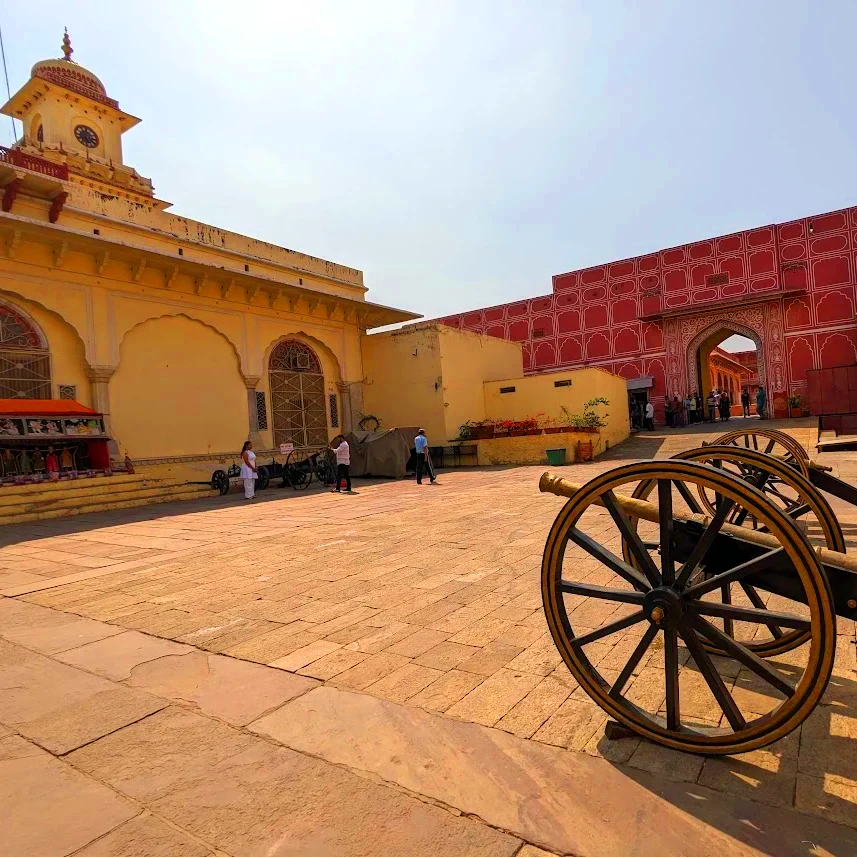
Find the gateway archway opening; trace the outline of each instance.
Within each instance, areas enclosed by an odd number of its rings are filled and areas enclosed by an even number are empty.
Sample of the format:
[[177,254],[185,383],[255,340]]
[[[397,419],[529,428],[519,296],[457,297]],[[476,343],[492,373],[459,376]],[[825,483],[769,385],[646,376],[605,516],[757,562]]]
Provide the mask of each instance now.
[[749,416],[756,416],[756,393],[760,384],[759,373],[758,342],[727,327],[721,327],[711,332],[698,347],[696,356],[698,389],[704,403],[710,393],[728,395],[730,404],[729,412],[732,417],[740,417],[746,415],[742,404],[742,393],[746,391],[749,396]]

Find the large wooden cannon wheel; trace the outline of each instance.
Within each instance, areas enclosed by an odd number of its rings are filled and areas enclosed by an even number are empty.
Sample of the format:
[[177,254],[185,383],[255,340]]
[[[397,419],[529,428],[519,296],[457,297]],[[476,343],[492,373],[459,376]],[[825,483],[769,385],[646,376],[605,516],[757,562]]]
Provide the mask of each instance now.
[[805,477],[809,477],[809,459],[806,451],[799,441],[784,432],[773,429],[743,428],[725,433],[714,440],[712,445],[732,445],[760,452],[780,458],[797,470]]
[[[759,490],[724,470],[690,461],[670,460],[631,464],[609,471],[581,487],[545,473],[540,488],[570,497],[550,529],[542,564],[542,597],[550,631],[563,660],[583,689],[615,720],[640,735],[671,748],[701,754],[741,753],[762,747],[788,734],[808,716],[823,695],[832,670],[836,640],[834,597],[819,558],[793,519],[769,502]],[[805,657],[783,665],[771,664],[741,641],[752,629],[770,627],[800,632],[806,637]],[[770,593],[769,603],[723,603],[719,596],[722,586],[745,583]],[[716,492],[720,499],[713,518],[693,511],[685,501],[701,487]],[[765,526],[765,533],[726,522],[737,507]],[[651,485],[657,504],[625,496],[641,480]],[[710,644],[725,654],[715,661],[705,648]],[[624,541],[634,560],[633,565],[620,557]]]
[[[730,446],[707,446],[680,453],[672,458],[705,463],[726,470],[761,491],[770,502],[805,527],[805,534],[817,531],[827,549],[844,553],[846,549],[842,530],[828,502],[817,488],[784,461],[754,450]],[[772,657],[798,648],[810,638],[810,631],[788,630],[773,624],[753,630],[753,638],[740,640],[743,644],[761,657]],[[699,483],[695,495],[688,493],[682,498],[692,513],[715,515],[719,496],[712,487]],[[721,603],[732,604],[734,592],[740,591],[757,608],[764,609],[764,599],[755,588],[746,581],[723,584],[719,591]],[[726,523],[766,531],[766,526],[740,505],[735,505],[726,518]],[[656,488],[656,479],[641,480],[634,490],[633,498],[648,499]],[[623,539],[623,556],[626,562],[637,567],[627,542]],[[713,654],[726,655],[722,647],[705,640],[705,648]],[[724,622],[724,631],[734,638],[734,623],[728,618]],[[636,520],[631,518],[632,526],[636,526]]]

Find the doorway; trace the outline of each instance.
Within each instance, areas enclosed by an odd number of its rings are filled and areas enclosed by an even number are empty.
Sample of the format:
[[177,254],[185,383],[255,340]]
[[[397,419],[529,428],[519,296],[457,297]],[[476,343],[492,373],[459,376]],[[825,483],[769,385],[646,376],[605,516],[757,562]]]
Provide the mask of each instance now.
[[[755,340],[726,328],[715,329],[699,344],[696,356],[698,388],[704,402],[711,392],[719,399],[724,396],[728,396],[729,404],[724,412],[723,417],[757,417],[755,399],[760,383],[758,346]],[[745,392],[749,399],[749,413],[743,407],[742,396]]]

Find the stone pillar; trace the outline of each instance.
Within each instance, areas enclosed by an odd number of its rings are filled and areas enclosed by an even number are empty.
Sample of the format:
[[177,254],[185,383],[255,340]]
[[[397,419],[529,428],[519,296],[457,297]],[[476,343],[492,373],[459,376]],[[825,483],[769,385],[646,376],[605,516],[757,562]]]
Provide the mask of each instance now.
[[337,388],[339,393],[340,405],[340,431],[345,434],[354,430],[354,423],[350,385],[345,382],[337,382]]
[[260,380],[261,376],[244,375],[243,377],[247,390],[248,418],[248,438],[256,447],[261,441],[261,436],[258,421],[258,414],[256,404],[256,387]]
[[86,372],[91,384],[92,400],[92,408],[103,415],[105,433],[112,438],[107,445],[111,456],[116,457],[119,453],[118,445],[113,436],[110,413],[109,382],[117,367],[100,365],[89,367]]

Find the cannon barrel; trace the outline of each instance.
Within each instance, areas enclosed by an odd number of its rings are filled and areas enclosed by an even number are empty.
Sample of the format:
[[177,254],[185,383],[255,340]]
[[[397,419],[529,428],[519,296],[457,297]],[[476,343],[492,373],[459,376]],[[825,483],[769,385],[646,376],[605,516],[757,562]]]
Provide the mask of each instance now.
[[[641,519],[654,523],[659,523],[659,510],[657,505],[647,501],[620,494],[614,494],[617,504],[631,517]],[[544,472],[540,479],[539,486],[540,492],[571,498],[585,486],[570,481],[550,472]],[[772,535],[732,524],[724,523],[721,528],[722,533],[769,548],[777,548],[781,545]],[[857,558],[842,553],[817,546],[812,546],[823,566],[831,566],[857,573]],[[697,523],[706,527],[711,520],[709,516],[674,510],[673,515],[674,520]],[[595,501],[597,505],[604,505],[599,501]]]

